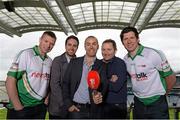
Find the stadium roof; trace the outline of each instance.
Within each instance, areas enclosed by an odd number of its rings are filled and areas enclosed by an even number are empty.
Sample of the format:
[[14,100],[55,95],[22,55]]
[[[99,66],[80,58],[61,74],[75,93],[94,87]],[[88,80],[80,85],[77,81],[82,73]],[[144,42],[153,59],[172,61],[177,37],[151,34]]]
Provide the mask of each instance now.
[[63,32],[67,35],[70,33],[78,34],[78,32],[93,29],[121,29],[127,26],[135,26],[140,32],[145,29],[153,28],[166,27],[173,27],[180,28],[180,0],[112,0],[52,0],[0,0],[0,33],[4,33],[10,36],[16,35],[20,36],[24,33],[35,31],[50,30]]

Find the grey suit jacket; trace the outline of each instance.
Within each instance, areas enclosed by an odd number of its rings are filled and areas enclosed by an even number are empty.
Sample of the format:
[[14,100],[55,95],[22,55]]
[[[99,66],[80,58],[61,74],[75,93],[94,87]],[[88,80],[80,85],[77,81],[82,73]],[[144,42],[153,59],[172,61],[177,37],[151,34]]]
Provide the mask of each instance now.
[[65,73],[66,69],[68,65],[68,63],[64,52],[62,55],[55,58],[52,63],[50,78],[50,90],[49,101],[48,110],[51,115],[60,116],[64,116],[65,114],[63,110],[63,105],[62,88],[62,80]]

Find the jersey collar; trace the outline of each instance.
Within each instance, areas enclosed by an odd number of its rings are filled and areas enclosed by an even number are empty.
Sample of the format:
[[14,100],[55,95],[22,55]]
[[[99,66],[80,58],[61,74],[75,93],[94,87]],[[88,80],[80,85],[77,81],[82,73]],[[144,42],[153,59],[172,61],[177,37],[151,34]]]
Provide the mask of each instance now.
[[144,46],[140,44],[138,49],[136,55],[133,57],[130,56],[130,53],[128,53],[128,57],[129,57],[133,60],[137,55],[142,56],[144,55],[141,54],[144,48]]
[[40,55],[40,52],[37,45],[33,47],[34,52],[36,56],[41,56],[39,57],[43,60],[45,60],[46,57],[47,59],[47,55],[44,56],[44,57]]

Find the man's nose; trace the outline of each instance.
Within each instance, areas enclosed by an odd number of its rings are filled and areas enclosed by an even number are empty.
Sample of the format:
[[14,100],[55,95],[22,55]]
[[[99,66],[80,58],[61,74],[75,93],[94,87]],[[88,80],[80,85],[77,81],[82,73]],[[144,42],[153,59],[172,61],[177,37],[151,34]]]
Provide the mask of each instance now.
[[127,43],[131,43],[131,40],[129,39],[128,38]]

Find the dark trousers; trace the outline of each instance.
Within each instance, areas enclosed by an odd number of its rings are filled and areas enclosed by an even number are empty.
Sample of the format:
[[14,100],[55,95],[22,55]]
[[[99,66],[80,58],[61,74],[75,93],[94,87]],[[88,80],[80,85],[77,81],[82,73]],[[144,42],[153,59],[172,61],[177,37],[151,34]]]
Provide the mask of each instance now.
[[7,119],[45,119],[47,108],[46,110],[46,105],[44,104],[39,104],[41,105],[37,105],[32,107],[25,107],[21,110],[15,111],[17,110],[12,109],[8,109],[7,114]]
[[68,118],[73,119],[87,119],[91,118],[90,115],[90,105],[84,105],[80,104],[82,105],[78,104],[75,106],[81,111],[77,111],[69,112],[68,114]]
[[103,109],[104,107],[103,111],[104,115],[103,118],[108,119],[126,119],[127,115],[127,104],[126,103],[124,104],[111,104],[105,103]]
[[134,97],[134,102],[133,117],[135,119],[169,119],[169,115],[168,108],[167,100],[165,95],[161,96],[158,100],[153,103],[149,105],[145,105],[140,101],[139,101],[137,97]]
[[51,115],[49,112],[49,118],[50,120],[57,119],[66,119],[64,117],[60,116]]
[[68,118],[73,119],[95,119],[100,118],[102,117],[101,112],[102,114],[101,109],[101,105],[88,104],[84,104],[74,103],[74,105],[81,111],[77,111],[69,112],[68,114]]

